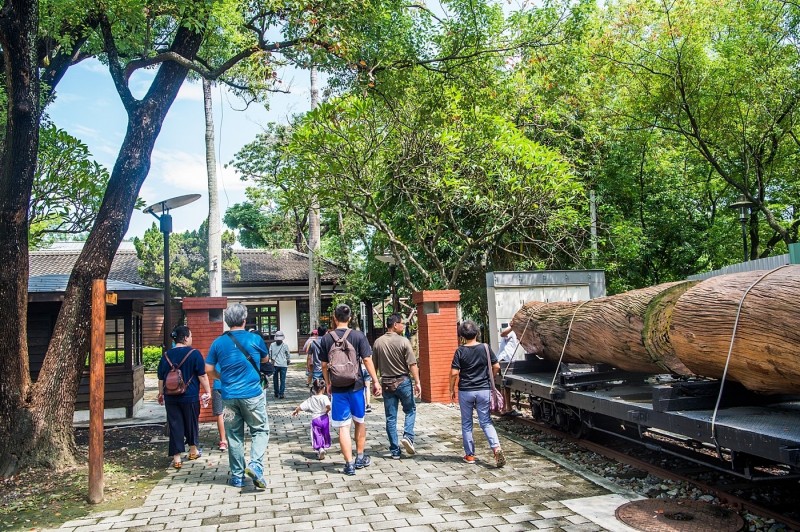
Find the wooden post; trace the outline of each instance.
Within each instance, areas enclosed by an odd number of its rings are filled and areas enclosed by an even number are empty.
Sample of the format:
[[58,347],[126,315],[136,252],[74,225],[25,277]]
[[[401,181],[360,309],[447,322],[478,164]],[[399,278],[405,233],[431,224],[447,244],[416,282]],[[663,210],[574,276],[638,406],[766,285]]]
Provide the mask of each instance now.
[[91,504],[103,502],[104,494],[103,461],[104,441],[104,394],[105,358],[106,280],[93,280],[92,291],[91,339],[90,366],[90,419],[89,430],[88,499]]

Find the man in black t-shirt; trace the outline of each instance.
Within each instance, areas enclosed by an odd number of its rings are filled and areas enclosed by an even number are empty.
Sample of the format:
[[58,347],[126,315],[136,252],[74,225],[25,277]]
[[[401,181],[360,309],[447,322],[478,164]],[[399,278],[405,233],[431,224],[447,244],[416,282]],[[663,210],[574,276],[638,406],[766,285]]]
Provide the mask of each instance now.
[[[366,406],[363,391],[365,384],[362,373],[358,371],[355,383],[347,387],[332,387],[328,370],[329,352],[335,340],[333,334],[339,339],[347,332],[351,314],[349,306],[343,304],[337,306],[334,312],[335,329],[320,339],[321,347],[319,356],[322,366],[323,377],[328,387],[328,392],[332,395],[331,426],[339,429],[339,438],[340,446],[345,462],[343,473],[347,475],[355,475],[355,470],[369,466],[371,462],[370,457],[364,453],[366,438],[366,427],[364,420]],[[357,356],[356,363],[363,362],[372,380],[373,393],[376,397],[380,396],[381,390],[371,358],[372,352],[368,340],[361,331],[351,330],[346,340],[355,348]],[[351,419],[355,427],[355,435],[357,456],[354,462],[352,452],[352,440],[350,434]]]

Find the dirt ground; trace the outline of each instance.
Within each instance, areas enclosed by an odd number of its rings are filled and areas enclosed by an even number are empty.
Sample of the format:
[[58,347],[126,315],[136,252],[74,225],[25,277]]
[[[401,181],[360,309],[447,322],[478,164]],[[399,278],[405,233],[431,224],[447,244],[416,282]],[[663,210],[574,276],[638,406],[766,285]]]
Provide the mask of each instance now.
[[[91,512],[139,506],[155,484],[167,474],[169,463],[163,425],[140,425],[106,429],[104,441],[104,502],[96,505],[89,504],[86,499],[88,492],[88,469],[85,463],[74,469],[63,471],[24,470],[14,477],[0,481],[0,530],[28,530],[55,527],[67,521],[84,516]],[[75,435],[80,457],[88,456],[88,429],[76,429]],[[158,382],[146,378],[146,399],[154,393],[152,388]]]

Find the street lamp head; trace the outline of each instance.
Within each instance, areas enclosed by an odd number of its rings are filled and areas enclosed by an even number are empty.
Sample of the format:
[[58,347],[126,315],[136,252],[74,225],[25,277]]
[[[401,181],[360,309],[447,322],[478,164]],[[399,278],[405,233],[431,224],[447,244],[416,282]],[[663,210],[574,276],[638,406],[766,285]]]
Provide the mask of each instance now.
[[199,194],[189,194],[186,195],[175,197],[157,202],[145,208],[143,212],[151,214],[155,216],[159,213],[163,213],[168,214],[169,210],[183,206],[198,200],[202,196]]
[[739,219],[741,223],[745,223],[748,219],[750,214],[750,210],[755,204],[747,199],[745,195],[740,195],[736,202],[729,205],[728,204],[728,208],[736,210],[739,212]]
[[393,255],[386,254],[383,254],[379,255],[375,255],[375,257],[378,261],[391,265],[396,265],[398,261],[397,260]]

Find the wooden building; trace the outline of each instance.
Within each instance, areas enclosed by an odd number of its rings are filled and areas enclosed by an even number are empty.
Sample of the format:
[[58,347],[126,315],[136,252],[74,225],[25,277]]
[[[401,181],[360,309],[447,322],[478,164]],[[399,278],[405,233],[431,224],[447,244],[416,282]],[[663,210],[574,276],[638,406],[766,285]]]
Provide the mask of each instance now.
[[[145,302],[161,302],[163,292],[155,288],[109,278],[106,289],[117,294],[117,304],[106,308],[106,326],[105,415],[108,419],[131,417],[142,403],[144,395],[144,368],[142,362],[142,350],[143,310]],[[29,300],[27,324],[30,368],[31,374],[34,379],[38,376],[55,324],[69,277],[68,275],[34,275],[29,278],[28,296]],[[75,407],[75,420],[88,419],[89,399],[89,370],[87,353],[87,363],[82,376]]]

